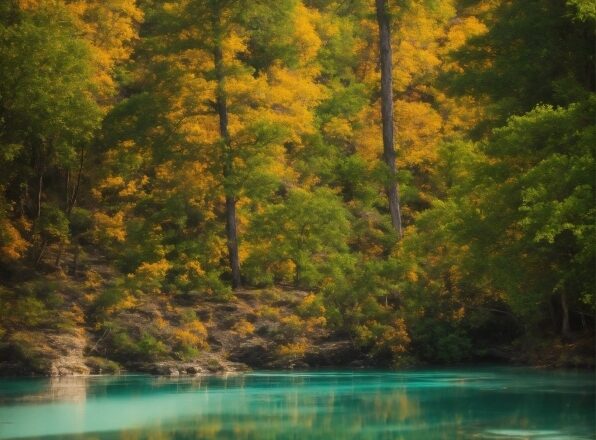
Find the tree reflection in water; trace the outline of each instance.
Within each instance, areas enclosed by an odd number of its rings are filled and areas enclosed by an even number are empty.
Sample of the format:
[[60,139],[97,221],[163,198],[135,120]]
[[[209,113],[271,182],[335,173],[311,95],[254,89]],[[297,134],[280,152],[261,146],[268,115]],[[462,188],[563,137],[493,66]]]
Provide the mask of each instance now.
[[[27,435],[26,426],[18,438],[85,440],[246,439],[281,440],[300,439],[408,439],[527,438],[536,435],[546,438],[589,438],[594,421],[594,380],[590,376],[531,373],[521,370],[487,370],[479,372],[454,371],[389,373],[378,372],[350,373],[258,373],[225,377],[159,378],[136,376],[58,379],[38,383],[38,389],[31,387],[20,396],[14,395],[0,407],[0,420],[7,410],[22,411],[23,418],[34,415],[33,409],[57,411],[65,404],[70,418],[76,418],[76,426],[55,426],[54,436]],[[0,390],[0,394],[7,395],[5,384]]]

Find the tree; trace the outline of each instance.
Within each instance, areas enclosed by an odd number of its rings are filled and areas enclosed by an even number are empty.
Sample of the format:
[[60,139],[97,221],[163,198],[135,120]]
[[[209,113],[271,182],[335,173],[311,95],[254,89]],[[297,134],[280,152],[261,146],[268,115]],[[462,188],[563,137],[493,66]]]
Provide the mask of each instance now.
[[490,129],[504,124],[511,114],[520,115],[531,110],[538,103],[548,103],[556,105],[567,105],[585,98],[586,92],[595,90],[594,70],[595,66],[593,29],[595,12],[589,13],[588,2],[559,0],[530,0],[525,2],[520,1],[472,2],[472,5],[486,3],[477,15],[488,26],[488,31],[473,38],[453,54],[462,69],[458,72],[453,70],[447,74],[448,91],[461,95],[471,95],[490,100],[487,110],[487,116],[474,135],[489,134]]
[[[227,275],[235,287],[241,282],[240,265],[251,251],[252,243],[243,237],[254,215],[271,203],[277,203],[297,179],[289,152],[302,150],[305,136],[315,132],[313,108],[320,100],[322,89],[314,83],[319,71],[314,61],[321,42],[314,28],[316,13],[293,0],[275,3],[218,2],[198,1],[146,9],[145,42],[139,49],[136,63],[139,75],[130,87],[135,92],[107,117],[104,141],[108,147],[97,196],[111,206],[112,214],[122,213],[125,225],[137,224],[139,228],[117,247],[139,250],[125,262],[121,259],[124,271],[131,272],[144,261],[158,261],[165,256],[173,264],[168,276],[173,291],[195,289],[200,285],[184,281],[198,276],[186,269],[193,261],[204,270],[198,277],[212,280]],[[145,243],[137,242],[142,230],[156,238]],[[114,192],[131,187],[126,197],[113,197]],[[270,20],[269,12],[280,20]]]
[[[0,26],[0,79],[0,143],[13,151],[11,162],[20,164],[17,172],[7,173],[8,181],[3,182],[2,187],[9,192],[8,199],[15,201],[21,208],[20,214],[39,221],[42,216],[42,206],[46,201],[46,178],[54,176],[77,165],[77,152],[89,145],[100,122],[101,111],[93,96],[93,59],[89,47],[84,40],[76,37],[77,30],[68,9],[61,5],[44,5],[29,11],[22,11],[15,7],[2,10],[5,15]],[[67,188],[66,205],[71,206],[71,196]],[[50,186],[51,198],[55,195],[56,188]]]
[[383,157],[389,169],[389,177],[386,186],[386,191],[389,202],[389,207],[393,226],[397,232],[399,237],[403,236],[398,184],[396,178],[396,157],[394,143],[393,98],[392,59],[391,40],[390,19],[387,0],[375,0],[376,8],[376,13],[379,30],[379,49],[381,69],[381,101],[383,136]]
[[[219,130],[223,152],[223,179],[228,182],[234,175],[234,156],[228,126],[228,100],[226,90],[226,68],[224,64],[223,49],[223,40],[226,31],[223,24],[224,4],[216,1],[211,2],[212,13],[211,18],[214,35],[213,49],[213,60],[215,65],[216,91],[216,105],[219,121]],[[237,198],[234,188],[224,184],[225,192],[227,246],[232,277],[232,287],[237,288],[242,284],[238,246],[238,240],[236,210]]]

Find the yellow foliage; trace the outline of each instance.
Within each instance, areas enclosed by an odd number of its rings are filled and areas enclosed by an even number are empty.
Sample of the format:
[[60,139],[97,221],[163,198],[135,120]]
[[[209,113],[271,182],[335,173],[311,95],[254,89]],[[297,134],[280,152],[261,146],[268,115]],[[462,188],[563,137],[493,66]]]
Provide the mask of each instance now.
[[406,279],[410,282],[414,283],[418,281],[418,275],[416,271],[412,270],[411,270],[406,273]]
[[313,23],[319,19],[320,15],[317,11],[307,8],[301,1],[296,8],[294,27],[294,36],[296,45],[299,48],[300,60],[302,64],[306,64],[315,58],[322,43]]
[[139,190],[135,181],[129,181],[127,185],[123,189],[119,191],[118,195],[121,197],[129,197],[134,195],[137,194],[138,190]]
[[23,257],[23,256],[30,245],[21,235],[19,231],[15,228],[9,220],[5,219],[0,219],[0,260],[8,261],[13,260],[17,260]]
[[186,262],[185,267],[190,275],[191,273],[192,275],[197,277],[201,277],[205,275],[205,272],[198,261],[194,260],[193,261]]
[[314,316],[323,316],[326,310],[324,305],[321,303],[317,303],[317,297],[314,293],[309,293],[301,302],[298,307],[299,313]]
[[144,279],[152,279],[159,280],[164,279],[168,270],[173,266],[166,259],[162,259],[154,263],[143,262],[135,272],[135,276]]
[[233,330],[238,333],[244,336],[252,334],[255,330],[255,326],[251,323],[248,321],[243,319],[239,321],[233,326]]
[[154,320],[154,324],[158,330],[163,330],[167,328],[168,328],[168,323],[163,317],[159,316],[155,319]]
[[308,332],[312,332],[318,329],[320,329],[325,328],[327,324],[327,319],[323,316],[317,316],[319,317],[314,317],[307,319],[306,324],[306,328]]
[[302,301],[302,306],[305,307],[311,307],[315,302],[317,297],[316,296],[314,293],[309,293]]
[[208,333],[206,328],[203,323],[197,320],[193,320],[193,321],[187,324],[186,327],[187,329],[195,334],[203,337],[206,338]]
[[237,54],[243,52],[247,51],[246,38],[232,31],[223,42],[223,47],[224,61],[227,64],[232,64],[237,62]]
[[355,133],[354,139],[357,154],[367,161],[371,169],[377,164],[383,150],[380,120],[380,108],[376,107],[366,107],[358,114],[358,122],[360,127]]
[[408,334],[406,324],[404,320],[398,317],[393,323],[383,334],[383,341],[386,341],[392,353],[396,354],[400,354],[406,352],[410,342],[410,338]]
[[172,333],[173,338],[175,342],[181,345],[190,346],[196,348],[203,348],[207,347],[206,337],[207,339],[207,331],[203,324],[199,321],[195,320],[185,325],[184,327],[175,329]]
[[125,182],[122,176],[109,176],[99,183],[98,188],[102,190],[111,189],[116,189],[125,186]]
[[97,271],[91,269],[85,272],[85,277],[84,286],[88,289],[95,290],[102,286],[103,280],[101,276]]
[[132,43],[138,38],[137,27],[143,18],[142,12],[137,6],[135,0],[112,0],[108,1],[100,0],[75,0],[66,3],[85,39],[90,43],[96,66],[95,80],[102,99],[112,95],[115,89],[115,84],[112,76],[115,65],[128,58],[132,50]]
[[323,130],[324,134],[333,139],[343,141],[347,141],[353,136],[353,132],[352,127],[349,121],[344,118],[340,117],[333,117],[323,126]]
[[27,10],[31,10],[39,7],[43,1],[44,0],[17,0],[18,7],[22,10],[26,11]]
[[449,29],[447,33],[447,43],[444,49],[447,50],[452,51],[464,45],[470,37],[481,35],[487,31],[487,27],[474,16],[470,16],[468,17],[463,17],[462,19],[454,21],[454,24]]
[[280,322],[287,331],[292,335],[297,335],[304,331],[306,324],[301,318],[296,315],[288,315],[280,319]]
[[394,46],[393,56],[394,64],[394,88],[398,91],[405,91],[415,80],[431,73],[442,63],[439,57],[440,42],[444,35],[444,27],[456,12],[452,0],[438,2],[435,8],[429,8],[421,3],[413,2],[408,9],[400,13],[400,25],[396,27],[393,34]]
[[175,341],[181,344],[195,347],[200,345],[202,343],[202,339],[196,335],[189,331],[184,329],[175,329],[173,332],[173,336]]
[[265,305],[261,305],[257,311],[257,315],[266,319],[277,320],[278,316],[279,318],[280,313],[279,309],[271,306]]
[[110,216],[101,212],[96,212],[93,214],[94,226],[93,233],[96,240],[107,239],[122,242],[126,239],[126,231],[124,221],[124,212],[118,212],[114,215]]
[[300,340],[286,344],[280,345],[277,350],[277,354],[282,357],[291,358],[298,358],[304,356],[309,347],[307,340],[302,337]]
[[293,282],[296,272],[296,265],[294,261],[287,259],[275,263],[271,265],[271,271],[275,274],[276,278],[283,282]]
[[290,70],[275,64],[268,72],[269,84],[268,91],[268,101],[270,105],[267,115],[269,121],[280,124],[291,130],[292,141],[300,142],[300,135],[314,132],[314,116],[312,110],[325,96],[324,88],[314,82],[313,73],[303,70]]
[[442,120],[441,116],[430,104],[422,102],[410,102],[401,100],[397,100],[395,104],[395,111],[396,139],[400,153],[401,161],[408,166],[419,166],[435,162],[437,157],[437,143],[441,138]]
[[130,294],[126,294],[120,301],[107,309],[107,313],[113,313],[122,310],[128,310],[136,308],[139,304],[137,299]]

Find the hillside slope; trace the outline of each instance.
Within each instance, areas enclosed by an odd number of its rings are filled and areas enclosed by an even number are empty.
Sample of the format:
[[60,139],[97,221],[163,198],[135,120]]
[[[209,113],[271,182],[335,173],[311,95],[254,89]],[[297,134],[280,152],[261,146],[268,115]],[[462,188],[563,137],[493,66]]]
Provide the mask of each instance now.
[[173,375],[245,370],[251,368],[281,368],[359,365],[368,362],[348,339],[340,337],[327,328],[325,318],[312,307],[314,296],[299,290],[271,288],[266,289],[238,290],[228,297],[212,297],[196,292],[186,295],[173,296],[163,293],[155,295],[142,294],[121,296],[114,281],[118,275],[110,265],[98,255],[86,255],[79,264],[76,274],[43,268],[36,272],[25,270],[13,272],[10,281],[1,288],[0,373],[11,375],[65,375],[135,371]]

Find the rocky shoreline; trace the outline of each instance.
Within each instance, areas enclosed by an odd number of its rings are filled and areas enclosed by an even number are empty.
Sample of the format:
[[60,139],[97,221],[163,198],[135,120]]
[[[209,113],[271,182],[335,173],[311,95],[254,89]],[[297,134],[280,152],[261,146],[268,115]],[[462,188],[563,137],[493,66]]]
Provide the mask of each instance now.
[[95,331],[92,325],[82,325],[73,329],[62,330],[41,328],[12,334],[5,345],[0,362],[0,376],[82,376],[96,374],[114,374],[130,372],[172,376],[245,372],[254,369],[283,370],[329,367],[355,368],[374,365],[347,337],[332,332],[321,319],[304,319],[294,314],[308,294],[300,291],[253,291],[238,291],[232,300],[223,302],[203,300],[177,305],[176,316],[167,310],[172,307],[167,303],[152,299],[151,307],[138,307],[142,312],[125,311],[115,317],[113,322],[128,334],[138,334],[158,322],[168,326],[170,334],[181,331],[184,327],[176,318],[190,312],[204,323],[206,346],[193,355],[179,358],[170,355],[147,359],[136,353],[123,353],[106,332]]
[[[113,362],[102,358],[78,356],[71,354],[51,360],[44,369],[35,371],[20,363],[0,362],[0,376],[24,377],[29,376],[52,377],[106,375],[126,373],[135,373],[150,374],[158,376],[189,376],[242,373],[258,369],[276,370],[280,371],[298,369],[321,368],[360,368],[373,365],[367,365],[364,359],[348,360],[350,354],[347,350],[350,345],[348,341],[339,341],[327,343],[308,352],[302,358],[284,361],[257,349],[251,353],[247,346],[243,346],[241,351],[235,354],[235,359],[246,359],[250,364],[224,358],[221,354],[205,352],[195,359],[187,361],[167,360],[152,362],[131,362],[124,366],[114,366]],[[346,362],[332,362],[344,358]],[[257,361],[259,355],[264,355],[261,359]]]

